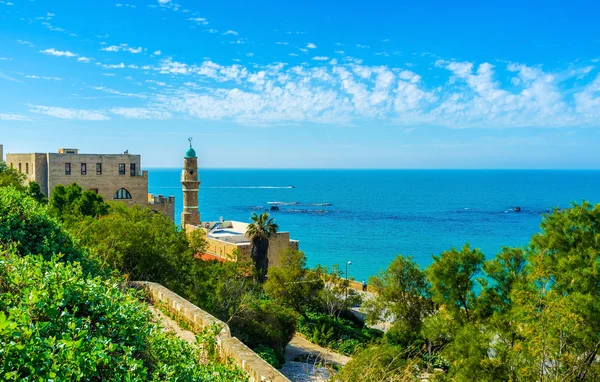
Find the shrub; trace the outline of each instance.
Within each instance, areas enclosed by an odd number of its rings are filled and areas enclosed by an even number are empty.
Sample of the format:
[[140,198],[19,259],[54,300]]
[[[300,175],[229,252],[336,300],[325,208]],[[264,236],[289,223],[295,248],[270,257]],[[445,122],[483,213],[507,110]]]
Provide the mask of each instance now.
[[298,331],[308,337],[311,341],[320,345],[337,351],[343,354],[350,355],[354,354],[357,350],[366,346],[376,341],[382,337],[382,332],[378,330],[369,328],[354,321],[342,318],[332,317],[327,314],[319,313],[310,313],[305,317],[300,317],[298,324]]
[[6,245],[14,243],[16,252],[21,256],[32,255],[40,255],[47,260],[60,253],[64,255],[62,260],[71,261],[81,261],[88,266],[92,264],[86,259],[84,251],[76,246],[72,237],[63,229],[59,222],[48,214],[46,207],[40,204],[32,198],[12,187],[0,187],[0,244],[4,243]]
[[122,280],[117,278],[85,277],[80,265],[46,260],[39,256],[17,257],[14,247],[9,251],[0,251],[0,350],[0,375],[6,380],[119,380],[139,381],[154,380],[160,381],[177,379],[181,381],[204,380],[219,381],[242,380],[242,373],[216,365],[205,366],[198,363],[198,350],[169,334],[162,332],[150,321],[151,313],[142,304],[134,292],[120,288]]
[[266,346],[260,345],[254,349],[253,350],[262,358],[266,361],[272,366],[276,368],[280,368],[282,366],[281,365],[277,356],[272,348]]
[[243,342],[251,348],[256,348],[262,345],[273,349],[280,363],[284,363],[284,358],[285,348],[292,338],[295,332],[297,317],[293,310],[281,306],[269,300],[257,300],[249,302],[247,309],[236,316],[230,321],[229,325],[233,335],[237,337]]

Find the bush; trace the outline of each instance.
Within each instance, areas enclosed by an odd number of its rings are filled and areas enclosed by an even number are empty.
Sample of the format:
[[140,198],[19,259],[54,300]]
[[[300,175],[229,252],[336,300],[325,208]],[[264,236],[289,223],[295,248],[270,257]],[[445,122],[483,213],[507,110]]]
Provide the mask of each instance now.
[[201,380],[226,381],[244,379],[239,371],[216,365],[205,366],[198,363],[199,351],[171,335],[161,332],[157,326],[151,322],[151,313],[142,304],[134,292],[120,288],[122,280],[115,278],[85,277],[80,265],[46,260],[39,256],[18,257],[14,249],[0,252],[0,362],[0,375],[6,380],[121,380],[138,381],[155,380],[159,381],[176,379],[183,381]]
[[14,244],[16,252],[19,256],[34,255],[40,255],[47,260],[60,253],[64,255],[62,259],[68,261],[82,261],[87,271],[92,264],[85,256],[85,252],[75,245],[74,240],[62,227],[59,222],[48,214],[46,207],[40,204],[32,198],[12,187],[0,187],[0,243],[5,245]]
[[251,348],[255,349],[262,345],[273,349],[280,363],[285,363],[284,355],[286,346],[290,342],[294,335],[296,327],[297,317],[294,311],[289,308],[283,307],[269,300],[259,300],[257,299],[249,303],[246,310],[233,318],[229,323],[232,334],[237,337],[243,342]]
[[298,331],[306,336],[313,342],[321,346],[327,347],[347,355],[352,355],[359,349],[364,347],[378,340],[383,335],[380,330],[372,329],[348,319],[332,317],[327,314],[317,313],[310,313],[305,317],[300,317],[298,325]]
[[340,372],[333,377],[331,381],[356,382],[377,382],[384,381],[395,382],[414,381],[419,380],[419,370],[415,366],[417,362],[404,356],[404,352],[401,348],[388,344],[384,344],[369,347],[355,354],[350,362],[343,367]]
[[277,356],[272,348],[266,346],[260,345],[254,349],[253,350],[262,358],[266,361],[272,366],[276,368],[280,368],[282,366],[281,365]]

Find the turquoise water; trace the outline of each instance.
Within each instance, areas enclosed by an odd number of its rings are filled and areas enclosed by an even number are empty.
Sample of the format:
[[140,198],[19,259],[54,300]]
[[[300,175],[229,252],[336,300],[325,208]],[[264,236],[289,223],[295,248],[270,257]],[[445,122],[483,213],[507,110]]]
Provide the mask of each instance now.
[[[199,203],[202,221],[216,220],[221,216],[228,220],[248,221],[251,213],[267,210],[275,204],[281,210],[271,213],[282,231],[290,231],[293,239],[300,239],[300,248],[305,251],[310,265],[344,264],[350,260],[349,276],[361,280],[385,268],[397,254],[411,255],[422,266],[430,265],[432,256],[467,242],[483,250],[487,256],[493,256],[503,245],[518,246],[527,244],[532,234],[538,232],[543,213],[555,207],[567,207],[571,201],[600,201],[600,171],[486,171],[426,170],[215,170],[201,169]],[[176,196],[176,222],[180,223],[182,195],[179,179],[180,169],[152,169],[149,173],[150,192]],[[522,208],[521,212],[511,211],[516,205]]]

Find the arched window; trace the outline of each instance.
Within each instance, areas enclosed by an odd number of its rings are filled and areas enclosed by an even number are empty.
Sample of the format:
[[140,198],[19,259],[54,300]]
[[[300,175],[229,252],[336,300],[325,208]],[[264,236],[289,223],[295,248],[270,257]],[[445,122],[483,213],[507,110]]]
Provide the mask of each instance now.
[[120,188],[115,194],[113,199],[130,199],[132,198],[130,193],[129,192],[129,191],[124,188]]

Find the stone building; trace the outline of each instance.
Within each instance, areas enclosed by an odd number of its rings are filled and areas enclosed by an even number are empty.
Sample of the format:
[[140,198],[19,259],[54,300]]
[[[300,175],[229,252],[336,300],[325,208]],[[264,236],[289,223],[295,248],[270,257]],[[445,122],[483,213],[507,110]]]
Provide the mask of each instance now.
[[129,206],[135,205],[148,206],[153,210],[161,212],[174,220],[174,197],[154,196],[148,193],[148,172],[141,169],[141,155],[130,155],[127,151],[122,154],[81,154],[78,149],[70,149],[64,148],[55,153],[6,154],[6,164],[26,175],[26,182],[33,181],[39,184],[43,193],[50,197],[54,188],[58,185],[69,185],[75,182],[85,190],[92,190],[103,197],[105,201],[115,201],[122,202]]
[[[199,208],[199,200],[198,196],[200,182],[198,178],[198,167],[196,154],[190,143],[190,147],[187,151],[184,158],[184,166],[181,176],[181,180],[184,197],[184,209],[182,215],[182,226],[184,230],[189,231],[202,228],[205,232],[208,245],[207,251],[199,256],[205,259],[213,259],[229,261],[249,260],[251,255],[251,245],[250,238],[245,235],[249,224],[242,222],[225,220],[201,222]],[[281,255],[287,248],[299,249],[299,241],[290,239],[290,233],[281,231],[270,237],[269,241],[268,260],[268,266],[279,266],[281,262]],[[234,257],[235,250],[240,255],[241,259]]]

